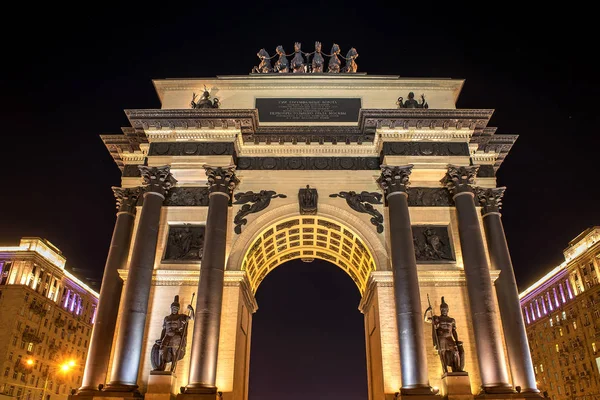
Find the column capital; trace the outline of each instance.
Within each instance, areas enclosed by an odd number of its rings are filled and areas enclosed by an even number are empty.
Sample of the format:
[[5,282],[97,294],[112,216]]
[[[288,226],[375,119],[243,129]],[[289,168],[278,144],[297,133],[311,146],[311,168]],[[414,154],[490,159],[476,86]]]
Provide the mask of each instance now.
[[233,192],[239,183],[239,180],[235,174],[236,165],[232,165],[224,167],[215,167],[207,165],[204,165],[208,179],[209,192],[210,194],[217,193],[221,193],[225,194],[230,198]]
[[476,187],[476,195],[482,207],[481,211],[483,215],[493,212],[499,213],[502,205],[502,198],[507,187],[487,188]]
[[383,190],[386,197],[394,193],[401,192],[406,194],[409,183],[409,175],[411,174],[413,166],[412,164],[401,166],[395,166],[381,165],[381,174],[377,181],[378,186]]
[[116,207],[119,213],[124,212],[132,214],[135,214],[135,209],[138,198],[142,192],[142,188],[140,187],[125,188],[119,187],[112,187],[113,193],[116,199]]
[[141,165],[137,167],[140,169],[146,192],[152,192],[160,194],[161,196],[165,196],[169,189],[177,182],[170,172],[170,166],[150,167]]
[[441,182],[443,184],[448,188],[452,195],[466,192],[473,193],[473,188],[472,186],[480,165],[464,166],[449,165],[447,172]]

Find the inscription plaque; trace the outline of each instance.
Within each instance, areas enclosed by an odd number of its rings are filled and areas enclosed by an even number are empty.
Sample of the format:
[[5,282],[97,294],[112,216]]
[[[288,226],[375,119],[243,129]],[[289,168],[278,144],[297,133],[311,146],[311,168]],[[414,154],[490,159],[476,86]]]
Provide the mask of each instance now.
[[255,105],[258,110],[259,118],[260,122],[357,122],[359,111],[361,107],[361,98],[257,98]]

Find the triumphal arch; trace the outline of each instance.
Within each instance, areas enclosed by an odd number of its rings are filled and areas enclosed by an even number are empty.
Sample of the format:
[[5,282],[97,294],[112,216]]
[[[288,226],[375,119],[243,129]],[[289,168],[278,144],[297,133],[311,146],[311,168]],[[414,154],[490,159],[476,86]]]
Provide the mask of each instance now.
[[465,80],[409,78],[392,75],[370,75],[357,69],[355,48],[343,55],[336,44],[330,54],[322,53],[320,42],[310,54],[296,45],[290,56],[279,46],[275,63],[264,49],[259,52],[260,63],[247,75],[153,80],[162,108],[124,110],[132,126],[122,128],[122,134],[101,136],[122,173],[121,186],[113,188],[117,201],[117,218],[100,294],[100,302],[82,386],[72,397],[176,399],[183,400],[210,399],[247,400],[252,318],[258,308],[254,295],[267,274],[289,260],[322,260],[335,264],[352,278],[362,297],[359,308],[364,315],[369,399],[450,399],[539,397],[520,308],[516,284],[499,211],[505,187],[497,187],[495,176],[516,138],[487,125],[494,110],[455,108]]

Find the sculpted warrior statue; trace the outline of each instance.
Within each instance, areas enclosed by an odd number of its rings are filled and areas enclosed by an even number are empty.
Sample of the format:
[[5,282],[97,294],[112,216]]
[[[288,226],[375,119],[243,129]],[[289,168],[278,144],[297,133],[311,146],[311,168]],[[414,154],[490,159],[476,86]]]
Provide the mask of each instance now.
[[449,307],[442,296],[441,300],[440,311],[440,315],[433,315],[433,311],[431,305],[426,309],[424,318],[426,323],[432,323],[432,335],[434,346],[438,353],[442,364],[443,372],[448,374],[448,366],[454,372],[462,372],[464,367],[464,350],[462,341],[458,341],[455,319],[448,316]]
[[170,367],[170,371],[174,371],[177,361],[182,359],[185,354],[187,337],[187,328],[189,320],[193,319],[194,310],[191,305],[187,305],[188,314],[179,314],[180,307],[179,296],[176,295],[171,306],[171,314],[165,317],[163,321],[163,327],[160,339],[156,340],[151,352],[151,360],[153,371],[165,371],[167,363],[171,363]]

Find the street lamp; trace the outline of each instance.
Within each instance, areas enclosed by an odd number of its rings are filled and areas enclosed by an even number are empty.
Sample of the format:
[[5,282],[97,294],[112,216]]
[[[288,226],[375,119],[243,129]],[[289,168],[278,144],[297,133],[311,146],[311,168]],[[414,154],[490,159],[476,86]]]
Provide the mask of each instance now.
[[[68,360],[64,362],[59,364],[52,364],[51,366],[54,370],[58,369],[65,374],[71,370],[76,364],[74,360]],[[42,400],[46,400],[45,399],[46,392],[51,371],[50,366],[46,371],[46,376],[43,388],[42,395]],[[35,361],[31,358],[26,361],[26,365],[30,366],[34,365]]]

